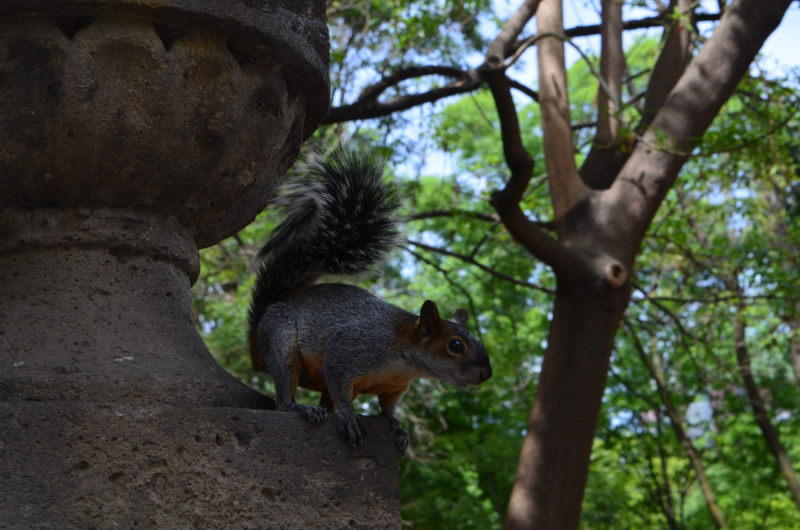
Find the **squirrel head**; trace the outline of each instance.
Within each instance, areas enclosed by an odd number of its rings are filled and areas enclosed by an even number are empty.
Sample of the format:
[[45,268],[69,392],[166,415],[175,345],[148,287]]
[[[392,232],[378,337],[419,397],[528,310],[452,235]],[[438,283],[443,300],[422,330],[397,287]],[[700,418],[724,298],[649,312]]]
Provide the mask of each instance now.
[[423,354],[419,359],[428,375],[458,387],[477,386],[492,377],[492,368],[483,344],[466,329],[469,317],[467,310],[463,308],[458,309],[451,320],[441,319],[436,303],[428,299],[422,306],[415,332],[419,351]]

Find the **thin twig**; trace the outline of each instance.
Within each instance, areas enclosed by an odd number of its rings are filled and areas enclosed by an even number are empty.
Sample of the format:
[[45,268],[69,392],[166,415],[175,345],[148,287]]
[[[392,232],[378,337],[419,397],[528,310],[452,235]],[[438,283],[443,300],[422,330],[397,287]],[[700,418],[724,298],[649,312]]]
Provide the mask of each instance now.
[[473,265],[495,277],[499,278],[514,284],[534,289],[550,294],[555,294],[554,290],[546,287],[522,280],[513,277],[482,264],[466,255],[450,251],[411,240],[407,240],[408,244],[425,250],[453,257],[465,262]]
[[430,210],[411,214],[406,217],[407,220],[417,220],[441,217],[449,217],[462,216],[490,222],[497,222],[501,220],[498,215],[459,209],[447,209],[443,210]]

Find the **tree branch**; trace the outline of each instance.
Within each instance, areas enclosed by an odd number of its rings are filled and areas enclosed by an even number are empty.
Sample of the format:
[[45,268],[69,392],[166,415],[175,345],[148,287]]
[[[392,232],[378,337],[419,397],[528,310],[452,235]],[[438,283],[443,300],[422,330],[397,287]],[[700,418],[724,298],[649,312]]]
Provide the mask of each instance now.
[[451,209],[447,210],[432,210],[414,213],[406,216],[406,219],[411,220],[416,220],[441,217],[448,217],[461,216],[470,217],[481,220],[491,222],[496,222],[500,221],[499,216],[485,213],[456,209]]
[[[662,40],[662,49],[654,66],[646,94],[642,120],[637,129],[641,133],[648,127],[666,101],[667,97],[683,74],[691,59],[692,41],[691,32],[682,19],[673,19],[671,24],[666,26]],[[672,12],[676,8],[682,13],[690,16],[692,0],[671,0],[668,12]]]
[[598,89],[598,127],[589,153],[580,171],[581,178],[591,189],[604,189],[610,186],[623,163],[626,156],[618,142],[621,123],[619,119],[622,81],[626,66],[622,40],[623,25],[622,18],[622,4],[617,0],[602,0],[602,30],[600,83],[605,82]]
[[738,369],[744,383],[755,419],[774,458],[779,471],[786,481],[789,490],[797,507],[800,508],[800,482],[785,447],[782,443],[778,432],[771,420],[752,372],[750,357],[745,339],[745,325],[742,314],[744,308],[740,305],[734,321],[734,338]]
[[391,75],[382,77],[380,81],[365,88],[359,96],[357,101],[374,100],[387,89],[398,84],[403,81],[410,79],[432,75],[437,75],[454,78],[460,78],[469,74],[458,67],[436,65],[428,66],[415,66],[402,69]]
[[[589,191],[581,180],[576,168],[572,143],[572,130],[567,91],[563,41],[558,38],[547,37],[539,41],[537,48],[539,74],[541,119],[543,134],[543,147],[557,227],[565,222],[565,217],[576,205],[587,197]],[[540,3],[537,15],[537,34],[563,34],[562,5],[560,0],[544,0]]]
[[671,399],[659,356],[654,350],[649,359],[635,329],[628,320],[624,320],[625,326],[633,340],[633,344],[643,363],[656,383],[659,394],[666,409],[675,435],[685,452],[695,470],[696,477],[699,483],[707,505],[717,528],[724,529],[728,528],[725,519],[704,469],[702,459],[686,434],[683,428],[681,419]]
[[[475,76],[475,70],[463,70],[450,66],[433,65],[407,68],[389,76],[385,76],[378,82],[365,88],[353,104],[332,108],[330,112],[321,125],[326,125],[381,117],[451,96],[470,92],[479,88],[483,81]],[[383,103],[375,101],[385,90],[406,80],[425,76],[428,75],[439,75],[458,78],[456,82],[424,93],[404,96]],[[623,24],[625,30],[635,30],[665,25],[666,17],[651,17],[638,20],[628,21]],[[568,37],[580,37],[600,34],[600,25],[576,26],[565,31],[564,35]],[[516,40],[511,46],[505,46],[504,58],[510,56],[528,39]],[[537,100],[536,93],[523,85],[512,82],[514,88]],[[720,14],[704,14],[697,17],[697,21],[711,21],[719,19]],[[519,33],[510,38],[515,40]],[[499,42],[500,36],[492,43]],[[487,49],[487,58],[491,52]],[[525,4],[534,3],[530,0]]]
[[458,253],[450,251],[411,240],[407,240],[407,244],[426,250],[453,257],[465,262],[473,265],[493,276],[515,284],[534,289],[550,294],[555,294],[555,290],[518,279],[503,273],[477,262],[474,258]]
[[577,270],[573,267],[575,257],[554,239],[539,228],[535,222],[530,220],[521,209],[520,203],[532,177],[534,161],[523,145],[516,110],[510,90],[510,83],[503,70],[497,69],[486,72],[486,78],[493,96],[500,121],[505,159],[511,174],[504,188],[493,193],[491,202],[504,224],[511,234],[526,250],[551,267],[558,273],[566,274],[571,270]]
[[540,0],[525,0],[520,8],[507,20],[498,36],[491,42],[487,48],[484,64],[486,68],[493,69],[499,67],[508,55],[515,41],[529,21],[536,13]]
[[[479,88],[483,82],[477,70],[473,69],[462,73],[459,79],[447,85],[424,93],[401,96],[385,102],[378,102],[373,99],[360,99],[353,104],[331,109],[328,116],[323,120],[322,125],[351,121],[377,118],[385,116],[420,105],[437,101],[444,98],[473,91]],[[385,88],[371,90],[372,86],[364,90],[368,95],[382,92]]]
[[[670,20],[667,16],[657,16],[637,20],[627,21],[623,23],[623,30],[627,31],[663,26]],[[569,37],[580,37],[601,34],[601,24],[593,25],[577,26],[566,30],[565,35]],[[696,22],[700,22],[717,21],[721,19],[722,13],[704,13],[696,15]]]
[[596,121],[591,121],[593,122],[586,122],[575,124],[572,125],[573,132],[574,131],[581,130],[581,129],[594,127],[598,125]]
[[[406,216],[406,220],[417,220],[433,218],[461,216],[469,217],[489,222],[498,223],[502,222],[500,216],[493,214],[457,209],[447,209],[445,210],[432,210],[414,213]],[[551,221],[543,221],[531,220],[530,222],[546,230],[555,230],[555,224]]]
[[600,75],[605,81],[611,93],[607,95],[604,89],[598,89],[598,124],[594,142],[602,147],[608,147],[619,139],[620,120],[615,115],[623,110],[615,106],[615,102],[621,101],[622,80],[625,68],[625,58],[622,41],[623,24],[622,17],[622,3],[617,0],[602,0],[601,47]]
[[535,91],[528,87],[514,80],[509,78],[509,83],[510,87],[515,89],[527,95],[532,99],[537,102],[539,102],[539,94]]

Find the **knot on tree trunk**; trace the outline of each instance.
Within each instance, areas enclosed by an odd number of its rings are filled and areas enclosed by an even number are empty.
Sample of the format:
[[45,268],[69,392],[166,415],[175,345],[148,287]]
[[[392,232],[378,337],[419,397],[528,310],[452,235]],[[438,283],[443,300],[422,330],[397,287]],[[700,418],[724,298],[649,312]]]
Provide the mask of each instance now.
[[619,260],[607,254],[603,253],[596,254],[591,253],[595,255],[585,256],[583,262],[588,270],[584,274],[588,273],[591,283],[601,290],[611,289],[615,290],[620,288],[625,285],[629,278],[628,268]]
[[628,276],[626,267],[618,261],[613,259],[605,263],[604,270],[606,282],[613,288],[616,289],[624,285],[627,280]]

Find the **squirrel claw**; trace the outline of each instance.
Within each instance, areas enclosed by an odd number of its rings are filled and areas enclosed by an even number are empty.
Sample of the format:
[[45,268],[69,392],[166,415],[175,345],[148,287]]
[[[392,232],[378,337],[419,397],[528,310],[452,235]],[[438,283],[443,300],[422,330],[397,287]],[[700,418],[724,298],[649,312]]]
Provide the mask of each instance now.
[[396,429],[400,427],[400,423],[398,419],[393,415],[387,412],[382,412],[381,414],[388,420],[390,424],[389,429],[390,432],[392,432],[396,430]]
[[394,433],[396,438],[395,441],[396,447],[400,455],[405,456],[407,448],[409,444],[409,437],[408,432],[403,429],[402,428],[398,419],[393,415],[387,412],[382,412],[382,415],[387,418],[390,424],[389,431]]
[[354,447],[362,445],[363,435],[367,435],[367,428],[366,423],[360,415],[348,415],[339,413],[339,434]]
[[409,436],[407,431],[398,426],[394,431],[396,438],[395,442],[398,453],[402,456],[405,456],[407,448],[409,444]]
[[310,406],[293,403],[284,410],[292,411],[296,411],[306,418],[310,423],[321,422],[327,417],[327,408],[320,406]]

